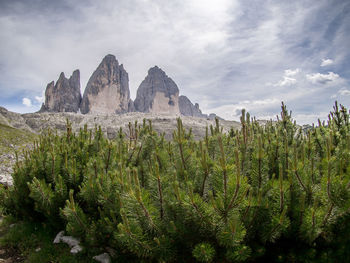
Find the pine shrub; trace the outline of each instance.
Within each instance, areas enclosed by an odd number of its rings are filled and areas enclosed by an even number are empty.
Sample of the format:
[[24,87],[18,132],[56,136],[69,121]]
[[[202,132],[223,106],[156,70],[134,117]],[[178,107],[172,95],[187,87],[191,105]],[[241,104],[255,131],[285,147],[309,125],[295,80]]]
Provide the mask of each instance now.
[[306,131],[294,123],[284,104],[277,122],[270,121],[262,125],[243,110],[240,130],[231,130],[228,134],[224,134],[217,119],[216,125],[208,128],[202,141],[194,141],[191,131],[185,130],[180,119],[170,142],[154,131],[151,122],[129,124],[128,137],[120,130],[115,140],[110,141],[104,137],[100,127],[91,132],[85,127],[75,134],[68,122],[66,134],[60,136],[50,130],[42,134],[31,151],[25,152],[25,161],[17,163],[13,174],[14,186],[7,189],[1,189],[1,204],[7,213],[25,220],[45,223],[55,230],[65,229],[71,235],[80,238],[86,247],[113,248],[116,252],[114,259],[118,262],[256,262],[268,260],[272,262],[322,262],[347,260],[341,255],[347,255],[350,247],[348,243],[350,198],[350,133],[349,114],[346,108],[336,103],[327,122],[320,123]]

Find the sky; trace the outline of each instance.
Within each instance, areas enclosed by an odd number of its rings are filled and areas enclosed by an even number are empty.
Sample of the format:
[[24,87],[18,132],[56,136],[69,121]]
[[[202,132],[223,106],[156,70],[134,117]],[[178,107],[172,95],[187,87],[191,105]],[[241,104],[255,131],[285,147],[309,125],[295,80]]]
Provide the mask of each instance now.
[[197,102],[204,113],[214,113],[228,120],[238,120],[242,107],[259,119],[270,119],[279,114],[282,100],[292,112],[292,116],[299,124],[316,123],[318,118],[325,120],[336,100],[348,108],[350,104],[350,0],[296,0],[292,1],[270,0],[174,0],[170,1],[156,0],[0,0],[0,105],[12,111],[24,113],[39,111],[47,83],[57,80],[62,71],[68,78],[76,68],[80,70],[82,94],[91,75],[106,54],[113,54],[128,72],[131,98],[135,99],[137,89],[151,67],[158,65],[177,83],[181,95],[186,95],[193,103]]

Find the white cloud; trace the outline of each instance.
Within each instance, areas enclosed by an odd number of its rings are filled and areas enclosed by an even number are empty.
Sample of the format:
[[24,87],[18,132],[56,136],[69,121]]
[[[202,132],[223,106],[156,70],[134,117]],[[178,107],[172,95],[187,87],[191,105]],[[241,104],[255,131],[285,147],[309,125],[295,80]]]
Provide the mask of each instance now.
[[35,96],[35,100],[39,103],[43,103],[45,99],[45,97],[43,96]]
[[329,98],[334,99],[341,99],[341,95],[342,97],[346,96],[350,96],[350,89],[348,89],[344,87],[340,89],[337,91],[338,92],[330,96],[332,97]]
[[281,80],[275,84],[273,85],[277,87],[277,86],[282,87],[286,86],[290,86],[298,82],[297,81],[295,78],[292,78],[284,76],[283,79],[284,80]]
[[320,66],[323,67],[330,65],[331,65],[335,62],[331,59],[322,59],[322,62]]
[[307,74],[306,76],[307,80],[314,84],[325,84],[329,82],[332,82],[338,79],[339,79],[339,75],[333,72],[328,72],[328,74],[315,73],[311,74]]
[[339,95],[344,96],[350,96],[350,90],[345,88],[343,88],[339,90],[338,93]]
[[300,72],[302,71],[298,68],[294,69],[296,70],[289,69],[285,70],[284,73],[285,76],[290,77],[291,77],[296,75]]
[[[19,103],[23,111],[38,110],[41,92],[49,81],[56,80],[61,70],[69,74],[79,67],[81,74],[81,88],[83,92],[90,76],[105,55],[109,53],[116,55],[119,63],[123,63],[129,75],[131,99],[135,98],[136,90],[151,66],[158,65],[177,83],[181,94],[188,96],[194,102],[199,102],[202,110],[207,113],[214,112],[225,117],[232,118],[232,106],[223,114],[215,109],[225,111],[225,105],[237,105],[250,109],[253,116],[273,116],[279,112],[279,105],[282,98],[294,112],[306,113],[327,111],[329,106],[325,101],[334,93],[342,87],[348,87],[349,77],[343,72],[331,90],[326,84],[322,87],[310,85],[303,72],[314,72],[320,66],[321,58],[328,59],[332,58],[341,69],[349,54],[349,17],[345,17],[340,24],[330,28],[333,19],[342,15],[347,1],[339,1],[334,5],[325,0],[317,1],[312,6],[301,0],[295,0],[292,5],[286,1],[203,0],[173,1],[148,0],[50,1],[44,5],[39,1],[18,0],[19,4],[8,9],[0,8],[0,39],[6,39],[0,46],[0,103],[8,103],[24,96],[32,99],[33,106],[29,108]],[[269,98],[278,98],[277,106],[273,108],[262,105],[261,100],[270,103]],[[326,41],[324,37],[326,30],[333,32]],[[247,106],[246,100],[253,103]],[[310,99],[310,104],[304,98]],[[323,22],[319,24],[321,17]]]
[[32,105],[31,100],[28,98],[23,98],[22,100],[22,104],[28,107],[31,107]]
[[273,85],[273,86],[278,87],[283,87],[290,86],[296,83],[297,83],[297,79],[295,77],[301,70],[298,68],[294,69],[286,69],[284,72],[284,74],[283,79],[274,84]]

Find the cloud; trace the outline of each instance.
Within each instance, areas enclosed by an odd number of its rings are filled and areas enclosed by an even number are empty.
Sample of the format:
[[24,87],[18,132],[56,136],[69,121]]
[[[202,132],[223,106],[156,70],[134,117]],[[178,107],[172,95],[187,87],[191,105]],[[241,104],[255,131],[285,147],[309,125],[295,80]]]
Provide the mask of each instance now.
[[28,107],[31,107],[32,105],[32,103],[30,99],[28,98],[23,98],[22,100],[22,104]]
[[272,84],[276,87],[281,87],[290,86],[297,83],[297,79],[293,77],[296,76],[301,70],[298,68],[297,68],[293,70],[292,69],[288,69],[284,71],[284,73],[283,80],[281,80],[275,84]]
[[344,99],[344,97],[350,96],[350,89],[344,88],[342,88],[338,90],[337,93],[336,93],[330,96],[332,97],[329,98],[334,99]]
[[350,89],[348,89],[344,87],[345,88],[341,88],[340,91],[339,89],[337,93],[332,95],[331,98],[333,99],[337,98],[342,97],[350,96]]
[[320,66],[323,67],[328,66],[333,64],[335,62],[331,59],[322,59],[322,62]]
[[[0,39],[7,39],[0,44],[0,105],[8,105],[9,110],[34,111],[40,108],[39,98],[49,81],[56,80],[62,70],[68,75],[78,68],[81,74],[81,87],[83,92],[89,78],[104,56],[109,53],[114,54],[129,74],[131,99],[135,98],[137,88],[146,75],[149,68],[157,64],[177,83],[181,94],[188,96],[193,102],[198,102],[204,113],[216,112],[219,116],[227,107],[227,116],[233,119],[232,105],[244,106],[242,102],[268,101],[275,98],[277,102],[270,107],[261,103],[249,105],[252,114],[259,116],[275,116],[279,111],[280,100],[284,100],[290,108],[301,116],[331,110],[330,96],[342,87],[348,87],[350,79],[350,50],[346,44],[350,42],[350,21],[348,1],[336,1],[320,0],[310,5],[308,1],[298,0],[292,1],[221,0],[215,1],[205,0],[171,1],[149,0],[99,0],[53,1],[31,0],[0,1]],[[332,82],[332,90],[326,85],[314,87],[302,72],[319,72],[321,58],[336,60],[332,70],[341,76],[337,81],[322,80],[328,83]],[[31,98],[33,106],[29,108],[21,104],[21,97]]]
[[350,90],[345,88],[341,88],[343,89],[339,90],[338,94],[339,92],[339,95],[344,96],[350,96]]
[[292,78],[284,76],[283,79],[284,80],[281,80],[275,84],[273,85],[276,86],[282,87],[286,86],[290,86],[298,82],[297,81],[295,78]]
[[45,97],[43,96],[35,96],[35,100],[39,103],[44,103],[45,99]]
[[285,70],[285,71],[284,75],[288,77],[291,77],[296,75],[300,72],[302,71],[298,68],[294,69],[296,70],[289,69]]
[[328,72],[328,74],[317,73],[309,74],[306,75],[307,80],[314,84],[325,84],[327,83],[337,81],[335,80],[339,79],[339,75],[335,73],[331,72]]

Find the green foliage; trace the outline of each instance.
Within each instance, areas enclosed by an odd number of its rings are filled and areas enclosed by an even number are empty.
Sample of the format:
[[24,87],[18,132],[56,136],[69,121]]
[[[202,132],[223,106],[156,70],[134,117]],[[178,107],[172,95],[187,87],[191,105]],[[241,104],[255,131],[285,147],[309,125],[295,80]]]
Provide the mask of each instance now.
[[[24,219],[47,224],[54,230],[65,228],[67,232],[81,239],[86,247],[113,248],[116,252],[114,259],[118,262],[159,262],[224,262],[271,261],[326,262],[347,253],[349,246],[343,233],[349,233],[350,185],[350,128],[348,111],[342,106],[335,105],[327,124],[322,123],[306,132],[294,123],[283,103],[280,120],[261,125],[246,112],[242,110],[241,129],[224,134],[217,121],[215,126],[209,127],[202,141],[194,141],[191,132],[184,129],[180,119],[171,141],[167,141],[153,130],[152,123],[144,121],[142,125],[129,124],[128,138],[120,129],[117,139],[110,141],[104,137],[99,127],[92,132],[84,128],[77,134],[72,133],[68,122],[66,134],[59,136],[49,131],[41,135],[33,150],[27,153],[24,161],[16,165],[14,175],[14,187],[0,190],[2,203],[5,212]],[[341,243],[336,250],[334,241]]]
[[18,146],[17,150],[21,152],[24,147],[25,149],[25,145],[31,143],[37,136],[31,132],[27,131],[28,130],[17,129],[9,126],[0,122],[0,154],[13,153],[14,149],[13,150],[13,145]]
[[202,262],[212,262],[213,259],[215,255],[215,250],[210,244],[206,243],[199,243],[201,244],[197,244],[193,250],[192,255],[193,253],[194,259],[195,257],[197,261]]
[[227,250],[226,255],[226,257],[229,261],[234,262],[243,262],[247,260],[251,255],[251,250],[248,246],[242,245],[230,250]]

